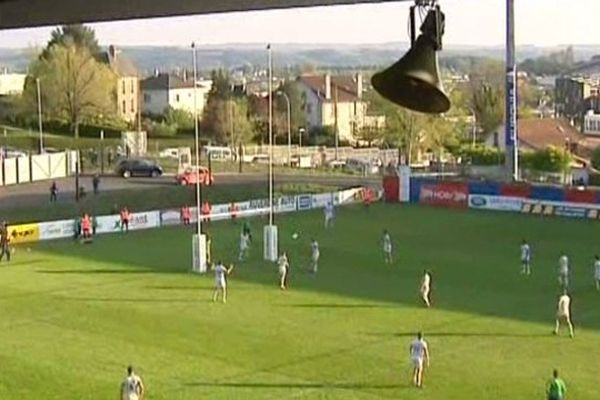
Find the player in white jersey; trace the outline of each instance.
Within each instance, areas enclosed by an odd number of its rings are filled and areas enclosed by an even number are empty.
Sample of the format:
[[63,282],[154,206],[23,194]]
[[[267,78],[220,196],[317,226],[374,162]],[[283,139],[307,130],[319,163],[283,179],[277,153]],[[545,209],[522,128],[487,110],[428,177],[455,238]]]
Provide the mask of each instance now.
[[316,274],[318,269],[318,262],[320,257],[320,253],[319,244],[315,239],[311,239],[311,262],[312,272]]
[[243,261],[243,260],[246,256],[247,255],[250,243],[250,235],[246,231],[242,231],[240,235],[239,252],[239,258],[238,256],[239,261]]
[[413,384],[417,387],[422,387],[423,374],[424,366],[424,362],[429,367],[429,360],[430,360],[427,342],[423,338],[422,332],[419,332],[416,339],[411,342],[410,349],[410,354],[411,362],[413,366]]
[[529,244],[528,244],[526,240],[523,240],[520,248],[521,252],[521,274],[531,275],[531,248]]
[[121,385],[121,400],[143,400],[144,394],[145,389],[141,378],[134,373],[133,369],[130,365],[127,369],[127,376]]
[[324,224],[325,228],[328,228],[333,226],[334,222],[334,215],[335,213],[333,204],[330,200],[326,205],[324,209],[324,215],[325,219]]
[[571,300],[568,294],[566,289],[565,289],[559,299],[557,309],[556,319],[555,324],[555,328],[553,332],[556,336],[559,332],[560,322],[562,321],[567,323],[569,330],[570,337],[573,338],[574,336],[574,331],[570,316],[570,306]]
[[286,290],[287,286],[287,281],[289,270],[289,262],[287,256],[286,252],[282,253],[278,260],[278,269],[280,280],[280,289],[282,290]]
[[421,296],[423,300],[427,307],[430,307],[431,303],[430,302],[431,280],[431,275],[429,271],[425,270],[424,269],[424,274],[421,282],[420,291]]
[[568,288],[569,284],[570,265],[568,256],[563,253],[559,259],[559,273],[558,280],[560,285],[564,288]]
[[383,249],[385,261],[386,263],[390,264],[393,262],[392,253],[392,240],[390,235],[388,231],[384,229],[383,236]]
[[596,255],[595,257],[594,266],[594,278],[597,291],[600,291],[600,256]]
[[213,302],[217,302],[219,293],[222,293],[222,302],[226,304],[227,298],[227,281],[226,277],[230,274],[233,269],[233,264],[227,269],[220,260],[214,267],[215,277],[215,287],[213,295]]

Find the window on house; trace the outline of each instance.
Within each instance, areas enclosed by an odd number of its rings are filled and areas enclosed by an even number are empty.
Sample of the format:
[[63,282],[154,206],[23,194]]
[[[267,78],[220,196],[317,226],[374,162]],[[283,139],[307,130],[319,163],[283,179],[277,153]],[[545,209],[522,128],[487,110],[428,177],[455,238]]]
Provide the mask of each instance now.
[[131,107],[130,109],[131,113],[135,113],[135,102],[133,99],[131,102]]
[[144,94],[144,102],[147,103],[151,102],[151,95],[149,94]]
[[126,82],[124,79],[122,82],[122,93],[125,94],[126,92]]
[[134,94],[135,92],[135,79],[132,79],[131,82],[131,93]]
[[124,99],[122,102],[122,114],[126,114],[126,102]]
[[180,100],[180,96],[178,93],[176,96],[176,102],[179,102]]

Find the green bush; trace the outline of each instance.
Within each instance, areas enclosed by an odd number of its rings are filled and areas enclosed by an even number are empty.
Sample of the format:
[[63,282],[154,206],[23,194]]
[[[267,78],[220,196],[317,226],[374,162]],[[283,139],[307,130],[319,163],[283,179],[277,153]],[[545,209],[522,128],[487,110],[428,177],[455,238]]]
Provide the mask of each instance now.
[[498,149],[480,145],[476,146],[464,146],[458,149],[457,155],[474,165],[483,166],[502,165],[505,161],[505,153]]
[[548,172],[562,172],[567,171],[572,160],[571,154],[561,149],[554,147],[550,147],[543,150],[532,152],[524,152],[520,154],[520,163],[523,168],[535,171]]
[[592,166],[596,169],[600,169],[600,147],[598,147],[592,152],[591,161]]

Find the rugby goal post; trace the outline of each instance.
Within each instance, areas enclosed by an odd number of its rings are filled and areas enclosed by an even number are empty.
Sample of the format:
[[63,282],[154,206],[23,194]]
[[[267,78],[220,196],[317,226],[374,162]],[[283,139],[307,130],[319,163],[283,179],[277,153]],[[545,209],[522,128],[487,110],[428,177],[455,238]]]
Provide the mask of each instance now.
[[192,237],[192,271],[195,273],[203,274],[207,272],[208,268],[207,255],[207,249],[206,234],[194,234]]
[[264,228],[264,242],[264,260],[269,261],[276,262],[278,258],[278,229],[276,225],[265,225]]

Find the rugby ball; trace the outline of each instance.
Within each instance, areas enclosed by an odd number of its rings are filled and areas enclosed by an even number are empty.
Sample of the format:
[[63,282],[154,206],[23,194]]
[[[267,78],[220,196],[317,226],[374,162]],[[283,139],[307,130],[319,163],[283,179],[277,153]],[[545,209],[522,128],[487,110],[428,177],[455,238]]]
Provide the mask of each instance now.
[[296,240],[296,238],[297,240],[299,236],[298,233],[296,233],[296,232],[292,234],[292,239]]

